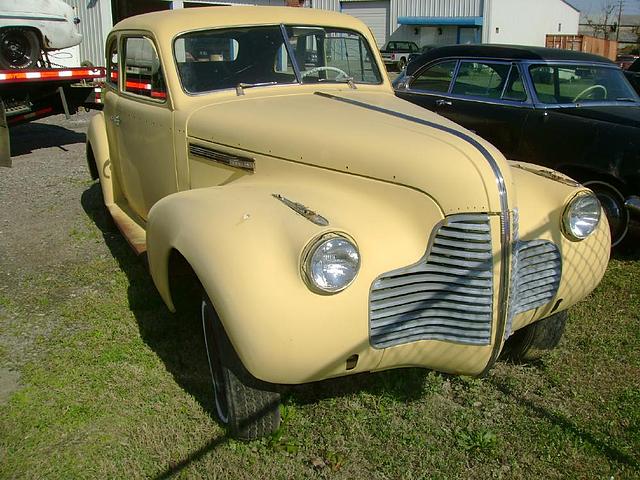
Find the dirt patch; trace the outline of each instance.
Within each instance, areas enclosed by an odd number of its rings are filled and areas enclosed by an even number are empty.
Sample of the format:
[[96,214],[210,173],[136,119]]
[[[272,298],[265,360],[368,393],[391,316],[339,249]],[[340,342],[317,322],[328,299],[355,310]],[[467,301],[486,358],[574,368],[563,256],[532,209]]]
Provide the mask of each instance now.
[[18,372],[4,368],[0,368],[0,404],[6,403],[13,392],[17,391],[19,388],[19,384],[20,376]]
[[[45,303],[52,298],[73,295],[55,285],[62,266],[82,262],[108,252],[103,242],[81,242],[76,239],[86,234],[90,220],[84,212],[81,202],[82,195],[89,188],[90,178],[85,159],[85,133],[93,113],[82,112],[67,119],[61,115],[13,128],[11,132],[12,168],[0,168],[0,286],[0,366],[15,369],[38,356],[37,341],[46,341],[49,333],[56,325],[57,319],[50,316]],[[16,385],[11,376],[2,370],[3,386],[7,377],[7,391]]]

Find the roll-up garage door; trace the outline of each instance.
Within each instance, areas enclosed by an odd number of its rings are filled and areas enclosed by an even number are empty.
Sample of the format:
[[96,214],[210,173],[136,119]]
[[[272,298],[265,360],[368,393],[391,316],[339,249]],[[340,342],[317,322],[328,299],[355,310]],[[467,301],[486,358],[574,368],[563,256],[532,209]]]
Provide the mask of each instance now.
[[354,1],[346,2],[344,1],[340,3],[342,12],[353,16],[361,20],[370,28],[373,33],[380,49],[385,43],[387,38],[389,25],[389,1]]

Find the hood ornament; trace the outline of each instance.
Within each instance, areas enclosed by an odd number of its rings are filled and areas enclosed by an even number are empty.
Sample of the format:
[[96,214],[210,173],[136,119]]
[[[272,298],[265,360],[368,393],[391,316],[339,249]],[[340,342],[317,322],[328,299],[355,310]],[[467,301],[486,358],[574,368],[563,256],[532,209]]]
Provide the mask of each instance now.
[[297,213],[301,215],[311,222],[317,225],[322,226],[327,226],[330,224],[326,218],[303,205],[303,204],[292,201],[283,196],[279,194],[272,194],[273,197],[280,201],[293,210]]

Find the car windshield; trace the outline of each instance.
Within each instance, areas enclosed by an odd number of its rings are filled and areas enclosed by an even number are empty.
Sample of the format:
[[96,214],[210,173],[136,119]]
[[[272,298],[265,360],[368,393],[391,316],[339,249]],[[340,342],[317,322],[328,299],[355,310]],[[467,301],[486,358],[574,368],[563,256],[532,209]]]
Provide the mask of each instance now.
[[382,79],[367,41],[357,32],[335,28],[315,26],[285,26],[284,31],[280,25],[205,30],[186,33],[177,37],[174,43],[174,54],[181,82],[185,91],[189,93],[200,93],[223,89],[283,84],[331,82],[336,83],[381,83]]
[[545,65],[533,65],[529,67],[530,74],[538,98],[542,103],[553,104],[582,103],[628,101],[640,101],[637,95],[625,79],[622,71],[616,68],[593,66],[571,65]]

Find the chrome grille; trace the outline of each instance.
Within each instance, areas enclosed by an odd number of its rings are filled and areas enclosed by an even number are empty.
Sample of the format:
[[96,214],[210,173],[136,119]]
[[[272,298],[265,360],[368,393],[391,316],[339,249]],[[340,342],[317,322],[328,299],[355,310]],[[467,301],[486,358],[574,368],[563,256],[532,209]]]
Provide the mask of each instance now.
[[560,254],[555,244],[551,242],[542,240],[518,241],[514,248],[514,256],[512,276],[511,307],[511,315],[515,315],[547,304],[556,294],[560,281],[562,268]]
[[438,228],[428,255],[417,264],[384,274],[373,283],[370,294],[370,342],[373,347],[383,348],[420,340],[441,340],[474,345],[486,345],[490,343],[493,306],[493,265],[490,224],[488,214],[467,214],[448,217],[446,223]]

